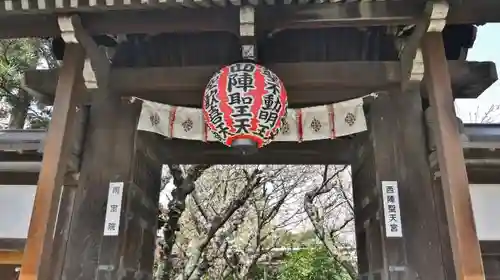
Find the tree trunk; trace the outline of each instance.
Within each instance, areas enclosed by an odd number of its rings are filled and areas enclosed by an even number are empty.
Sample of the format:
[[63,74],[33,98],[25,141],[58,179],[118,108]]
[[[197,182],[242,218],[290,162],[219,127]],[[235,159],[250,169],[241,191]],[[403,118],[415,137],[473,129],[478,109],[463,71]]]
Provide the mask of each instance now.
[[174,179],[174,183],[176,187],[172,192],[172,199],[168,205],[168,210],[164,232],[164,243],[163,248],[164,262],[161,280],[169,280],[173,268],[172,259],[172,252],[176,237],[176,232],[179,231],[179,222],[183,212],[185,211],[186,199],[189,194],[194,191],[195,186],[195,182],[210,165],[196,165],[190,168],[185,177],[183,177],[182,172],[179,165],[169,165],[170,171]]
[[27,117],[28,109],[31,103],[31,98],[25,90],[20,90],[17,96],[18,97],[12,109],[8,127],[10,129],[23,129],[25,124],[26,119]]

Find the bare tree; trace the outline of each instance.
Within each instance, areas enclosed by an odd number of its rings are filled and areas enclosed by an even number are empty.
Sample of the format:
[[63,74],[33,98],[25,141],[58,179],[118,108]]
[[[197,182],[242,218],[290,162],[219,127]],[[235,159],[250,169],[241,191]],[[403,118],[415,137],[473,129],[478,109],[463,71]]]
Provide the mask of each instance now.
[[[165,247],[172,250],[164,257],[169,259],[164,267],[169,270],[158,279],[197,280],[206,275],[211,279],[222,279],[230,275],[235,279],[251,279],[251,274],[257,263],[269,253],[279,243],[281,231],[303,221],[305,217],[301,203],[304,192],[303,186],[314,178],[318,167],[312,166],[216,166],[204,171],[195,184],[195,188],[186,196],[184,210],[176,223],[180,231],[172,242],[172,229],[165,236]],[[175,172],[171,172],[172,179],[178,177]],[[167,214],[172,209],[170,200]],[[181,167],[177,173],[182,173]]]
[[336,170],[325,168],[323,173],[321,166],[274,166],[212,166],[194,166],[183,168],[179,166],[169,166],[172,180],[175,186],[169,201],[165,216],[164,242],[161,254],[164,259],[160,279],[192,280],[205,279],[252,279],[258,264],[274,255],[273,249],[280,246],[282,238],[288,236],[284,233],[299,228],[308,229],[304,219],[310,218],[320,240],[325,244],[336,260],[346,267],[346,271],[355,275],[354,269],[347,260],[343,262],[338,247],[339,233],[350,225],[352,214],[351,192],[348,184],[344,186],[338,176],[344,168]]
[[[466,119],[462,121],[469,123],[492,123],[499,122],[500,120],[500,104],[491,104],[490,106],[485,109],[480,108],[483,106],[476,106],[476,110],[473,112],[469,112],[467,115]],[[460,112],[459,108],[457,108],[457,112]]]
[[[304,199],[304,208],[306,213],[314,228],[316,235],[323,244],[333,259],[342,266],[352,279],[356,279],[356,271],[352,264],[351,260],[347,259],[338,245],[338,233],[347,227],[354,219],[352,200],[344,183],[341,176],[348,166],[336,167],[335,165],[331,173],[328,165],[325,165],[321,179],[321,183],[305,194]],[[327,196],[327,199],[321,201],[321,196]],[[331,217],[332,212],[338,219]],[[340,211],[342,207],[348,212]],[[342,219],[340,223],[335,222]],[[331,218],[324,218],[329,216]]]
[[[239,236],[240,244],[236,244],[230,243],[224,252],[224,259],[227,265],[224,269],[226,273],[232,275],[233,279],[250,279],[251,273],[259,261],[268,257],[268,255],[280,242],[280,230],[285,229],[291,229],[295,225],[303,221],[302,208],[298,202],[298,198],[304,194],[300,189],[312,179],[314,172],[314,167],[308,166],[268,166],[264,177],[268,179],[268,184],[262,185],[257,192],[256,191],[249,201],[250,206],[249,213],[253,218],[252,223],[248,225],[248,234],[243,235],[245,240]],[[243,234],[237,232],[235,237]]]
[[479,107],[477,107],[476,111],[474,114],[470,113],[469,115],[470,119],[474,121],[476,123],[491,123],[500,121],[500,105],[491,104],[486,111],[481,114],[479,110]]
[[[191,246],[188,260],[182,273],[175,279],[180,280],[188,279],[190,280],[199,279],[207,270],[211,259],[215,258],[217,254],[209,254],[205,252],[215,237],[216,244],[225,238],[227,234],[236,230],[241,222],[244,218],[244,213],[240,212],[236,217],[236,223],[231,223],[228,227],[224,227],[228,221],[240,208],[244,206],[248,199],[252,194],[262,183],[261,171],[257,166],[250,171],[244,168],[236,169],[242,173],[236,175],[243,175],[243,180],[240,179],[236,180],[230,178],[230,180],[218,180],[225,182],[225,186],[234,189],[238,189],[237,185],[241,186],[233,198],[228,201],[229,203],[222,208],[221,212],[212,207],[213,217],[209,216],[208,212],[203,209],[200,202],[197,203],[196,194],[193,199],[203,217],[203,223],[206,225],[203,229],[198,222],[200,236]],[[227,187],[223,193],[227,193]]]
[[161,273],[161,279],[170,279],[170,274],[172,271],[172,252],[176,238],[176,233],[180,230],[179,221],[186,207],[186,197],[195,190],[195,183],[205,170],[207,170],[211,165],[194,165],[190,167],[184,172],[183,168],[179,165],[170,164],[169,167],[170,171],[175,187],[171,194],[172,198],[168,204],[163,233],[164,242],[163,247],[162,254],[164,258]]

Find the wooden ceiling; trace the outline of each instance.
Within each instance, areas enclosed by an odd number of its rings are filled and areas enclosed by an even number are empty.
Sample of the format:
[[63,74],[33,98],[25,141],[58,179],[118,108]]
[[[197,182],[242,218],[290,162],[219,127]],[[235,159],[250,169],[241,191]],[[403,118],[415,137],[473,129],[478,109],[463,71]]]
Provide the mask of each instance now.
[[[228,0],[225,7],[220,7],[226,0],[119,0],[122,5],[113,5],[117,0],[40,0],[0,0],[0,38],[37,37],[57,37],[60,33],[57,24],[57,17],[55,13],[79,12],[85,26],[91,34],[113,34],[132,33],[153,34],[175,32],[227,31],[238,34],[238,8],[233,4],[239,4],[240,0]],[[260,30],[275,31],[292,28],[297,29],[348,26],[362,27],[367,26],[388,26],[414,24],[423,10],[423,0],[360,1],[338,2],[318,4],[311,4],[312,0],[298,0],[301,5],[288,0],[283,0],[285,4],[274,0],[267,0],[262,3],[275,3],[271,6],[263,5],[257,7],[256,20]],[[448,18],[449,24],[473,24],[471,23],[500,22],[500,2],[495,0],[462,0],[460,5],[452,6]],[[197,9],[163,9],[176,6],[201,7]],[[38,9],[38,3],[47,2],[44,9]],[[79,4],[75,7],[71,7],[75,3]],[[96,4],[89,7],[89,3]],[[130,2],[130,5],[123,5]],[[56,4],[62,8],[57,8]]]

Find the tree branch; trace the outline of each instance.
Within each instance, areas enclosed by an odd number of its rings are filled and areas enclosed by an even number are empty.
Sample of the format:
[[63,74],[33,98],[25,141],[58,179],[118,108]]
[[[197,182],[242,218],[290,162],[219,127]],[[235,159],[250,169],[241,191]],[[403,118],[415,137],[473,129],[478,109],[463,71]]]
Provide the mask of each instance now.
[[203,253],[210,241],[214,236],[216,232],[220,229],[239,208],[243,206],[257,186],[259,186],[261,182],[259,169],[255,169],[251,174],[244,170],[247,177],[247,183],[245,187],[240,191],[236,199],[231,201],[229,205],[223,213],[222,216],[217,216],[212,219],[211,227],[208,231],[207,235],[203,238],[197,247],[196,252],[189,262],[191,264],[187,266],[183,274],[179,279],[190,279],[190,280]]
[[182,174],[182,170],[179,165],[175,165],[169,165],[170,171],[174,179],[174,184],[176,187],[172,192],[172,199],[168,204],[167,215],[163,233],[164,237],[163,253],[164,255],[164,269],[162,273],[162,279],[166,280],[170,279],[170,274],[172,270],[172,255],[173,245],[175,244],[176,236],[176,232],[179,231],[179,221],[185,209],[185,204],[187,196],[194,190],[196,181],[210,165],[195,165],[190,168],[185,177]]
[[328,192],[334,188],[334,185],[329,183],[333,178],[337,176],[347,168],[347,165],[336,171],[332,177],[328,178],[328,166],[325,166],[323,174],[323,179],[321,185],[311,191],[307,192],[304,198],[304,208],[314,228],[316,234],[334,260],[344,267],[346,271],[353,280],[356,279],[356,273],[354,269],[348,260],[343,259],[340,255],[337,254],[337,249],[335,245],[333,240],[329,238],[326,233],[326,229],[324,226],[323,217],[321,217],[317,208],[314,204],[315,198],[320,195]]

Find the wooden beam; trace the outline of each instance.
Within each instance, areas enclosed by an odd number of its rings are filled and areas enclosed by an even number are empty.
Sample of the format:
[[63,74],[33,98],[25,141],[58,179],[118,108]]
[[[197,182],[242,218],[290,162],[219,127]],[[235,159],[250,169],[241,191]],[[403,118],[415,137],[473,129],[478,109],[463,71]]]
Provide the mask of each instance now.
[[39,176],[38,185],[33,208],[26,247],[20,276],[20,280],[50,280],[49,275],[53,239],[59,202],[66,171],[66,164],[70,156],[73,132],[73,124],[76,113],[76,102],[82,80],[81,76],[84,59],[84,50],[77,44],[71,44],[67,46],[56,91],[53,115],[45,143],[44,154],[42,161],[43,165]]
[[495,0],[462,0],[462,3],[456,7],[452,6],[449,12],[447,19],[447,24],[480,24],[489,23],[500,22],[500,8],[499,10],[500,3]]
[[[170,33],[179,32],[183,33],[221,31],[235,34],[239,34],[238,8],[211,8],[209,9],[178,9],[129,11],[125,10],[93,13],[88,13],[84,12],[80,14],[82,24],[90,35],[109,34],[148,34],[153,35],[161,33]],[[61,33],[58,26],[57,17],[55,14],[21,14],[3,17],[0,17],[0,39],[26,37],[59,37]],[[5,28],[8,24],[12,28]]]
[[240,31],[241,55],[243,59],[256,60],[257,58],[257,42],[255,26],[255,7],[247,5],[240,8]]
[[[286,29],[298,29],[342,27],[394,26],[403,25],[409,25],[418,23],[425,8],[425,1],[366,1],[336,2],[308,5],[294,5],[267,7],[260,9],[258,15],[259,29],[275,32]],[[500,3],[494,0],[461,0],[460,5],[453,5],[446,20],[447,24],[481,24],[487,22],[500,22]]]
[[[378,62],[354,61],[352,62],[316,62],[282,63],[267,66],[281,78],[287,89],[313,88],[350,87],[363,87],[367,88],[382,87],[398,83],[400,77],[396,72],[397,63],[389,62]],[[222,66],[214,66],[162,68],[144,68],[140,70],[121,69],[111,74],[111,88],[118,91],[128,93],[152,90],[177,91],[203,90],[212,74]],[[364,73],[371,73],[364,78],[360,84],[360,77]],[[143,81],[138,83],[135,81]]]
[[[0,181],[2,185],[36,185],[38,180],[39,174],[37,173],[15,172],[17,173],[7,172],[3,172],[1,173],[0,174]],[[2,242],[1,240],[0,243],[0,248],[3,248]],[[24,249],[24,244],[22,246]]]
[[[158,5],[142,5],[138,11],[137,6],[130,5],[136,10],[118,9],[111,6],[105,6],[98,9],[86,7],[76,8],[65,8],[64,12],[78,11],[82,18],[82,22],[91,35],[102,34],[139,34],[153,34],[173,32],[192,32],[223,31],[238,34],[238,7],[216,7],[200,9],[157,9]],[[327,3],[307,5],[279,5],[272,7],[257,7],[257,20],[260,30],[274,31],[286,29],[297,29],[348,26],[357,27],[366,26],[407,25],[416,23],[424,8],[422,1],[355,1],[344,3]],[[51,8],[43,11],[33,9],[28,11],[24,10],[5,13],[0,17],[0,39],[24,37],[54,37],[60,35],[55,14],[51,14]],[[500,2],[493,0],[463,0],[461,4],[451,8],[447,21],[450,24],[468,24],[500,21]]]
[[432,113],[435,118],[433,129],[436,140],[438,159],[440,168],[443,191],[454,262],[457,279],[464,280],[474,280],[485,279],[481,257],[481,253],[475,227],[468,187],[468,181],[463,151],[461,145],[454,108],[450,77],[448,73],[441,33],[437,32],[429,32],[423,38],[422,48],[426,77],[426,83],[429,95]]
[[139,131],[140,136],[148,140],[148,144],[157,143],[154,147],[158,149],[156,155],[162,163],[193,164],[197,163],[214,164],[346,164],[350,162],[353,154],[353,142],[358,141],[347,139],[325,140],[298,143],[294,142],[274,142],[263,148],[257,154],[246,156],[234,155],[234,151],[218,143],[206,143],[199,141],[193,141],[177,139],[168,140],[158,135],[149,132]]
[[[402,80],[400,64],[396,61],[374,62],[358,62],[319,62],[281,63],[268,66],[283,80],[288,93],[289,104],[293,107],[304,105],[332,103],[352,98],[360,97],[374,91],[387,90],[393,87],[398,87]],[[111,70],[110,79],[110,86],[112,90],[117,92],[124,96],[134,95],[149,100],[180,106],[201,106],[202,94],[208,80],[221,66],[208,66],[136,68],[119,68]],[[461,98],[467,97],[474,98],[496,81],[497,77],[494,63],[488,62],[449,61],[449,69],[455,95]],[[52,98],[59,70],[33,70],[26,72],[24,79],[25,86]],[[364,77],[361,81],[358,77]]]
[[415,85],[419,85],[423,78],[424,72],[423,60],[420,48],[420,43],[423,36],[426,32],[435,31],[441,32],[446,23],[446,18],[449,8],[447,3],[444,3],[431,1],[426,3],[423,13],[419,18],[410,37],[404,41],[399,57],[401,62],[402,78],[402,86],[403,92],[408,85],[416,89]]
[[[399,64],[395,62],[312,62],[308,63],[282,63],[267,66],[281,78],[285,85],[289,94],[289,104],[293,105],[299,103],[327,103],[331,100],[340,101],[339,97],[345,99],[362,96],[375,91],[398,85],[400,79],[399,72]],[[110,79],[110,88],[124,96],[135,95],[149,100],[182,106],[197,106],[201,105],[203,91],[209,78],[222,66],[215,65],[211,66],[171,67],[137,68],[117,68],[111,70]],[[41,71],[27,72],[24,80],[26,86],[40,92],[50,94],[54,88],[54,82],[58,70],[47,70]],[[353,95],[335,94],[335,91],[341,90],[353,93]],[[361,85],[358,76],[366,77]]]
[[392,26],[412,24],[416,22],[423,9],[422,5],[416,1],[355,1],[351,2],[333,3],[327,4],[302,6],[300,5],[291,5],[284,8],[278,7],[273,7],[259,10],[258,19],[260,29],[273,32],[271,34],[286,29],[310,29],[334,27],[356,27],[379,26],[392,25]]
[[71,223],[74,204],[79,182],[74,182],[71,184],[64,184],[58,211],[57,223],[54,238],[53,250],[52,251],[51,260],[50,279],[58,280],[61,276],[65,260],[65,256],[69,235],[69,231]]
[[[399,25],[411,23],[414,18],[423,7],[419,1],[391,1],[378,3],[366,2],[333,3],[323,3],[320,5],[307,5],[309,6],[297,5],[261,6],[258,9],[263,11],[260,17],[265,19],[266,27],[271,27],[272,29],[281,28],[285,26],[293,28],[299,25],[308,25],[325,19],[329,19],[326,25],[335,26],[355,26],[392,25]],[[99,3],[95,6],[91,7],[87,7],[83,5],[79,7],[65,7],[63,12],[70,12],[89,13],[106,11],[107,14],[118,13],[129,13],[137,12],[137,6],[131,5],[127,6],[111,5],[99,6],[105,3]],[[17,15],[27,14],[31,15],[38,14],[49,14],[62,9],[55,9],[51,8],[41,11],[36,9],[32,9],[12,10],[8,12],[1,11],[0,14]],[[208,9],[212,11],[206,13],[207,9],[203,9],[204,13],[213,15],[215,19],[229,10],[234,11],[236,7],[226,7],[223,9],[208,5]],[[148,12],[158,7],[158,3],[163,8],[166,6],[156,2],[140,5],[140,9]],[[174,6],[190,6],[195,7],[198,5],[189,5],[188,2],[203,2],[196,0],[176,0]],[[163,9],[168,13],[175,14],[174,9]],[[196,9],[184,9],[191,13],[196,13]],[[271,14],[275,19],[265,18]],[[177,21],[172,20],[173,24]],[[212,1],[206,0],[207,3]],[[201,26],[198,28],[205,28]]]
[[0,238],[0,250],[11,251],[23,251],[25,246],[26,240],[25,238]]
[[[456,61],[457,64],[466,64],[468,67],[456,67],[452,65],[456,62],[454,61],[448,61],[449,73],[451,80],[451,85],[454,98],[472,98],[474,99],[478,97],[494,83],[498,80],[498,76],[495,63],[491,62],[471,62],[461,61],[463,62]],[[424,76],[421,91],[423,96],[427,96],[427,91],[424,86],[425,84],[425,74]]]
[[109,60],[103,50],[99,48],[92,37],[88,33],[82,25],[80,17],[77,15],[73,15],[69,16],[61,16],[58,20],[61,31],[61,35],[65,43],[79,43],[84,49],[88,60],[85,64],[83,74],[83,76],[87,89],[94,89],[100,86],[105,86],[109,77],[110,64]]
[[20,265],[22,261],[23,256],[23,252],[15,251],[0,251],[0,265],[11,264],[15,264]]

